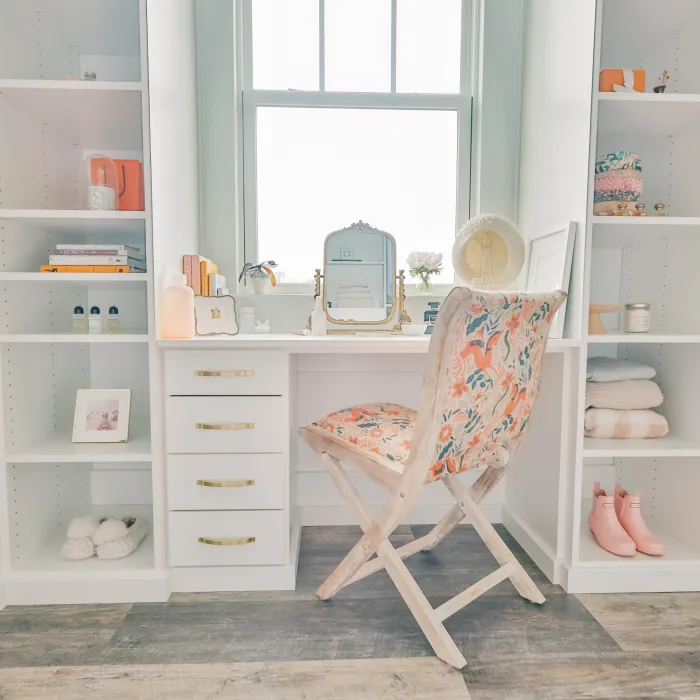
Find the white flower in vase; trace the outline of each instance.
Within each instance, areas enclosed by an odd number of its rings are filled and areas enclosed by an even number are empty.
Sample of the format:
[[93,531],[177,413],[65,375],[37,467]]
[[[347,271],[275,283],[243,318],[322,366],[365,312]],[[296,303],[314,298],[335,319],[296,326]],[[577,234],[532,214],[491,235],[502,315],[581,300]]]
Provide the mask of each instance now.
[[409,274],[414,278],[418,278],[417,290],[422,293],[428,293],[432,287],[430,280],[431,276],[441,273],[442,267],[442,261],[443,255],[438,253],[412,251],[408,256],[406,261],[409,267]]

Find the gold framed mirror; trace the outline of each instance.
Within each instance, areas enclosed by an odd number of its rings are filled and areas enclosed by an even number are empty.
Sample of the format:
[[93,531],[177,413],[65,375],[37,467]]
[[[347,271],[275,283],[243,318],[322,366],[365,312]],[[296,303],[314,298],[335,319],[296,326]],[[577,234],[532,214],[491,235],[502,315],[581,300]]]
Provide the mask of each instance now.
[[322,295],[329,333],[348,333],[367,332],[400,333],[402,324],[411,321],[405,311],[404,273],[396,271],[396,242],[393,236],[360,220],[343,229],[332,232],[325,238],[323,273],[317,268],[315,296]]

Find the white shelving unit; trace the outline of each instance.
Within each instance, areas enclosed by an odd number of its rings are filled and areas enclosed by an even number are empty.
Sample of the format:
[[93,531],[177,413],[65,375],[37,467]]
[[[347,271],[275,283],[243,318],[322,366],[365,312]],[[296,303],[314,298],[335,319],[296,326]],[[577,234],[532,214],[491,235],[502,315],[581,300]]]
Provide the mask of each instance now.
[[[569,373],[564,372],[562,441],[566,455],[557,474],[543,466],[529,477],[539,490],[546,484],[548,500],[522,489],[539,507],[504,513],[505,523],[542,569],[570,592],[700,591],[700,513],[695,502],[700,486],[700,421],[696,409],[700,380],[700,316],[694,311],[700,288],[700,199],[697,192],[697,163],[700,153],[700,5],[692,0],[571,0],[540,0],[528,4],[525,39],[520,211],[520,227],[530,237],[574,219],[578,231],[567,316],[567,337],[581,337],[580,352]],[[657,410],[668,419],[670,435],[657,440],[619,440],[586,438],[583,434],[586,359],[594,354],[626,358],[654,365],[665,400]],[[666,543],[665,556],[620,558],[601,550],[587,529],[593,483],[597,481],[611,489],[618,480],[629,490],[642,490],[644,518]],[[599,155],[622,150],[638,154],[642,161],[647,217],[596,217],[592,211],[595,160]],[[648,334],[624,334],[617,314],[602,315],[607,335],[587,334],[588,302],[626,303],[642,301],[652,304],[652,328]],[[599,72],[603,68],[646,69],[646,93],[598,93]],[[665,94],[652,91],[664,69],[672,75]],[[669,217],[652,217],[654,203],[665,203]],[[576,25],[575,35],[565,30]]]
[[[0,355],[2,369],[0,416],[3,428],[0,449],[0,604],[165,601],[169,594],[165,557],[164,508],[160,439],[160,369],[155,334],[146,0],[0,0],[0,128],[6,138],[0,140]],[[59,553],[70,519],[90,512],[113,515],[142,514],[150,523],[150,533],[137,552],[121,561],[64,561]],[[125,444],[73,444],[71,439],[75,397],[78,388],[129,388],[132,392],[130,438]],[[146,209],[138,212],[106,212],[85,210],[87,170],[84,159],[95,154],[143,161]],[[146,249],[147,273],[133,274],[54,274],[37,272],[56,243],[106,243],[135,244]],[[119,307],[122,334],[76,335],[71,332],[72,308]],[[97,73],[98,81],[79,81],[85,70]]]

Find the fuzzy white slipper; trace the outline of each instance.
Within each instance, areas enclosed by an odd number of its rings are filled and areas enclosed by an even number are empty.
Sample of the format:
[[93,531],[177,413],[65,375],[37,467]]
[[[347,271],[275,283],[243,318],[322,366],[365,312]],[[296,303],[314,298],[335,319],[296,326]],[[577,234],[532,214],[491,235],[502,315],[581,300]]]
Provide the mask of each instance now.
[[99,518],[94,515],[88,515],[84,517],[77,517],[72,520],[68,528],[67,535],[68,538],[89,538],[95,533],[103,519]]
[[127,535],[128,529],[126,524],[122,519],[112,518],[105,518],[96,530],[91,536],[93,543],[97,546],[104,544],[108,542],[118,540]]
[[61,553],[64,559],[71,560],[81,560],[89,558],[95,555],[95,547],[92,541],[89,537],[74,538],[67,539],[62,548]]
[[128,517],[120,521],[124,527],[126,534],[118,539],[111,540],[96,546],[96,554],[101,559],[116,559],[123,558],[133,553],[138,547],[148,532],[148,523],[144,518],[138,517]]

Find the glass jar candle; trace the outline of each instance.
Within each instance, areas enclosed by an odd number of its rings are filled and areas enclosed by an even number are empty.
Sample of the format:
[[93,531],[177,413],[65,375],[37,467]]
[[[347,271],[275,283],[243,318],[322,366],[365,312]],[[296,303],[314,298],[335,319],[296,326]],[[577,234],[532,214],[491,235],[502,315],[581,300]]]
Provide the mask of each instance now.
[[623,328],[625,333],[644,333],[649,332],[651,315],[650,312],[650,304],[646,303],[629,303],[624,305],[624,313]]

